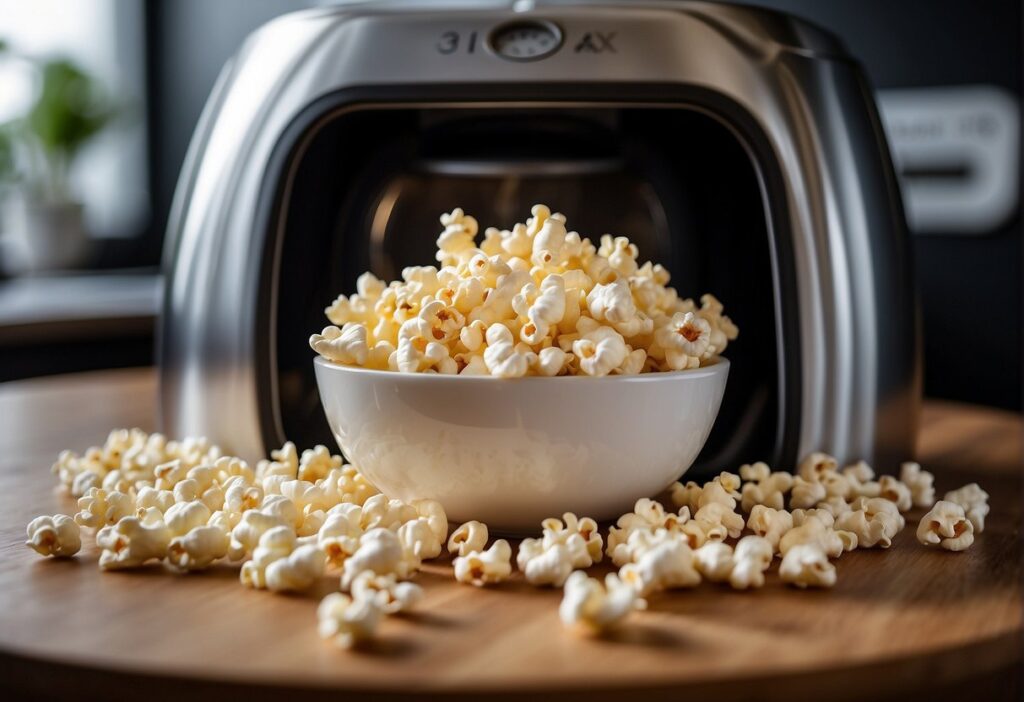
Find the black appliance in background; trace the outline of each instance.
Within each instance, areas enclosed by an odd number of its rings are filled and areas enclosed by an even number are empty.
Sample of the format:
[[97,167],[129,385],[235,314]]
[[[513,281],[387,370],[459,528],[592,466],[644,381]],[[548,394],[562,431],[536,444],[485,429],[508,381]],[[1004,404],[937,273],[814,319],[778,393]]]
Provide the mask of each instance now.
[[827,0],[748,0],[747,4],[773,8],[801,16],[839,35],[863,64],[876,92],[901,182],[910,227],[922,311],[926,395],[980,403],[1020,410],[1022,394],[1022,262],[1021,185],[1022,3],[1011,0]]

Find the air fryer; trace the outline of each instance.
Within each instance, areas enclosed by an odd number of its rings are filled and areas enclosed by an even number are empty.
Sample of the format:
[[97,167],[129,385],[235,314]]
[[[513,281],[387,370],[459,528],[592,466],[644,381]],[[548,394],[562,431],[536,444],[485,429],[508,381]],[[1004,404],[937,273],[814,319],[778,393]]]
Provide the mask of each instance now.
[[742,331],[725,353],[733,363],[721,413],[693,472],[727,469],[758,459],[786,469],[810,449],[831,450],[842,459],[866,458],[888,468],[913,453],[919,392],[918,340],[903,216],[892,166],[868,87],[836,38],[786,15],[720,4],[579,2],[454,4],[386,2],[307,11],[276,20],[251,38],[221,76],[190,149],[169,227],[166,296],[160,343],[164,429],[173,434],[209,433],[238,453],[255,459],[287,439],[302,445],[333,444],[317,395],[307,337],[325,324],[323,309],[365,270],[393,280],[405,266],[431,264],[441,213],[459,206],[488,226],[508,227],[540,202],[566,214],[571,228],[595,241],[604,233],[629,236],[645,259],[664,264],[681,296],[717,295]]

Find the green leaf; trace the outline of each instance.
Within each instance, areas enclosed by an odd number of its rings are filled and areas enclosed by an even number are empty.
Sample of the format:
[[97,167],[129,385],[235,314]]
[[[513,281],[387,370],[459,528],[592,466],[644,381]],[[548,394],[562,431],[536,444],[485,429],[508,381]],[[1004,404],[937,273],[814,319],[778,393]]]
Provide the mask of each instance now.
[[84,143],[109,123],[116,112],[102,94],[96,81],[70,60],[56,59],[42,65],[42,83],[40,95],[26,117],[28,128],[47,152],[70,160]]

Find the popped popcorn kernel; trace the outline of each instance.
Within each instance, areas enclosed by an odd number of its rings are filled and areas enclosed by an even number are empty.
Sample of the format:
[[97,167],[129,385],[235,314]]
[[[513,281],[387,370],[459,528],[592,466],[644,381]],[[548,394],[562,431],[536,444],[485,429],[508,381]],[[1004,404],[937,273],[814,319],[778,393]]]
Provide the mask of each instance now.
[[927,546],[938,545],[944,549],[952,551],[963,551],[974,543],[975,526],[968,518],[962,505],[951,501],[942,500],[935,503],[931,510],[921,518],[916,534],[918,541]]
[[989,495],[976,483],[971,483],[956,490],[947,492],[944,497],[944,501],[956,503],[962,507],[973,526],[975,532],[981,534],[984,530],[984,521],[990,509],[988,503]]
[[839,515],[835,521],[835,529],[855,533],[860,547],[868,548],[872,547],[889,548],[895,535],[905,527],[905,520],[900,514],[896,504],[888,499],[877,498],[861,498],[852,505],[853,509],[849,512]]
[[837,577],[835,566],[830,562],[823,548],[818,543],[806,543],[791,547],[782,560],[779,570],[779,574],[782,581],[800,588],[817,587],[831,587],[835,585]]
[[455,559],[453,563],[455,578],[458,582],[481,586],[499,583],[509,578],[511,574],[511,547],[505,539],[497,539],[487,551],[480,552],[474,551]]
[[424,597],[423,589],[415,583],[406,581],[399,581],[394,574],[381,575],[370,571],[364,571],[355,577],[351,586],[352,597],[357,600],[366,599],[372,599],[380,610],[388,615],[412,610]]
[[734,549],[733,558],[733,567],[729,576],[730,585],[735,589],[761,588],[765,583],[764,573],[773,561],[774,549],[768,540],[759,536],[751,535],[741,538]]
[[487,526],[481,522],[473,520],[462,524],[452,532],[447,544],[448,553],[464,556],[471,552],[479,552],[485,549],[489,537]]
[[375,598],[353,598],[343,593],[336,592],[328,595],[321,601],[317,609],[318,629],[321,638],[328,640],[337,646],[346,649],[352,648],[365,641],[373,638],[383,613]]
[[81,549],[81,538],[78,524],[70,516],[58,514],[53,516],[41,516],[34,519],[27,526],[27,546],[43,556],[68,557],[75,555]]
[[732,547],[722,542],[708,542],[693,551],[694,565],[702,576],[709,581],[718,583],[728,581],[734,566],[733,551]]
[[920,464],[915,462],[903,462],[901,466],[899,480],[910,488],[913,506],[927,508],[931,508],[935,501],[934,477],[930,472],[922,470]]
[[646,601],[638,595],[635,587],[621,581],[616,574],[607,574],[604,584],[581,571],[576,571],[567,580],[564,587],[564,595],[559,608],[559,614],[564,626],[574,631],[587,634],[598,634],[617,625],[632,611],[646,609]]
[[668,540],[642,552],[634,561],[623,566],[619,572],[620,580],[634,587],[641,596],[646,596],[653,592],[668,589],[694,587],[701,582],[701,575],[696,567],[693,552],[683,540],[677,538]]

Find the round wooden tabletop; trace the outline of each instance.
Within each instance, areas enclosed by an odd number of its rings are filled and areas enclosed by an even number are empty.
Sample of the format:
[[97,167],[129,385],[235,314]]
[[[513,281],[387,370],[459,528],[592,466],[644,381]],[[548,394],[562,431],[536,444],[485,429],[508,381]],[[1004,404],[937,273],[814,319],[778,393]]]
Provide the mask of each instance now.
[[936,475],[939,493],[975,479],[992,494],[992,510],[983,535],[963,554],[924,549],[914,539],[915,512],[892,549],[855,551],[838,561],[839,582],[831,591],[799,591],[779,584],[774,565],[765,588],[743,593],[712,585],[656,596],[612,638],[579,639],[562,630],[556,613],[561,591],[532,588],[519,579],[489,590],[455,584],[448,560],[429,565],[417,578],[427,593],[418,614],[387,619],[375,644],[361,651],[339,651],[317,638],[315,603],[333,587],[327,578],[316,591],[290,597],[243,589],[238,583],[237,566],[225,565],[200,574],[172,575],[155,565],[135,572],[100,573],[91,544],[72,560],[43,560],[24,546],[24,525],[38,513],[75,512],[73,501],[56,489],[49,467],[60,448],[83,449],[102,440],[115,425],[153,429],[157,386],[152,370],[129,370],[66,376],[0,385],[0,687],[26,697],[100,699],[246,696],[250,700],[301,692],[303,699],[336,698],[345,691],[376,699],[478,698],[634,699],[630,693],[714,694],[716,699],[876,699],[957,684],[1006,692],[1021,663],[1020,542],[1021,424],[1019,415],[963,406],[929,403],[924,414],[919,458]]

